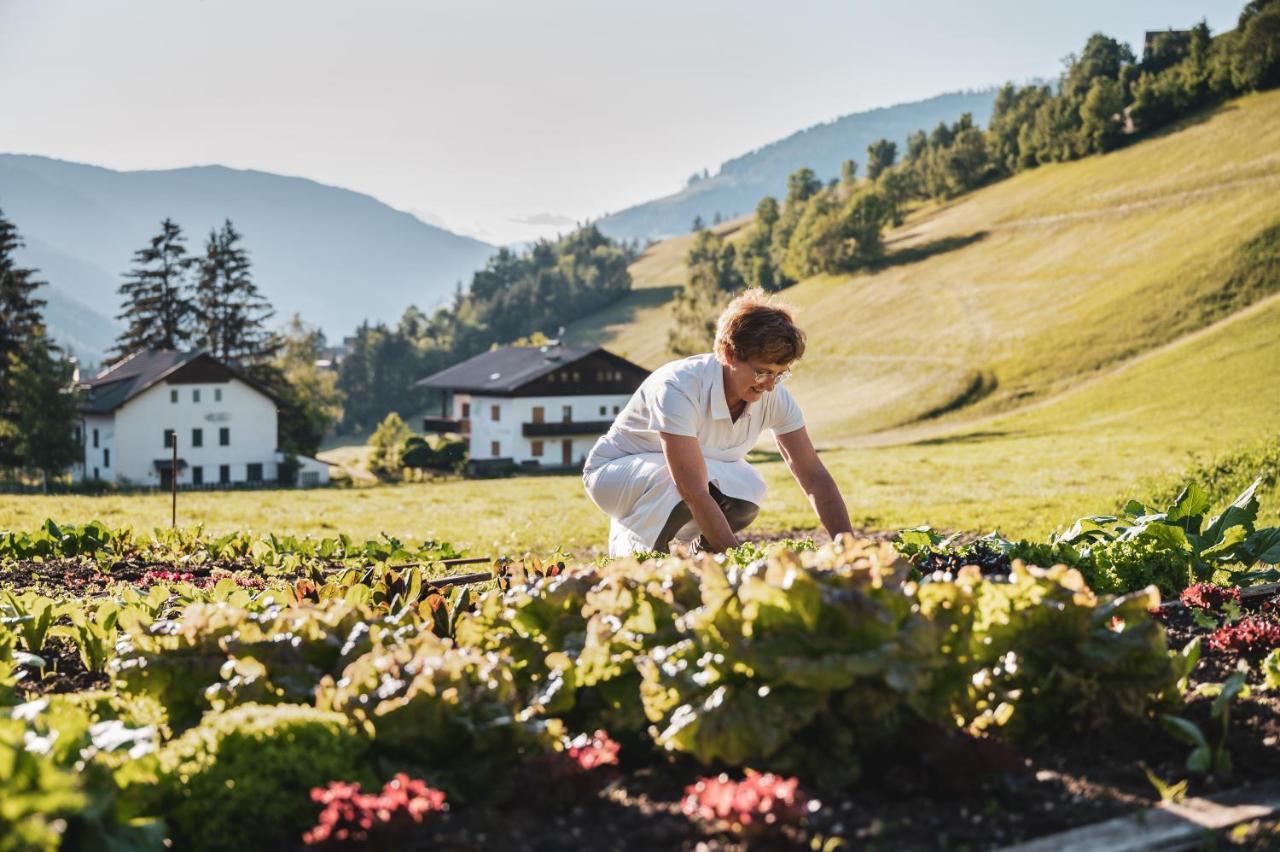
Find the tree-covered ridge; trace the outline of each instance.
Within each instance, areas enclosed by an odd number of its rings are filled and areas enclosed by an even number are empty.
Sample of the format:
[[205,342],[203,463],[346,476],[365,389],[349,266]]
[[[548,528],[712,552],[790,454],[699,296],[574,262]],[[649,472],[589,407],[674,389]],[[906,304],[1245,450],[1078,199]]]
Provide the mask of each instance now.
[[1280,1],[1252,0],[1243,9],[1236,29],[1214,37],[1203,22],[1187,32],[1163,32],[1153,38],[1139,61],[1129,45],[1100,33],[1093,34],[1079,54],[1070,56],[1056,86],[1007,84],[998,92],[989,126],[984,132],[968,116],[951,125],[940,124],[930,132],[921,130],[909,137],[903,161],[887,170],[876,184],[892,201],[950,198],[989,182],[1047,163],[1068,161],[1106,152],[1166,126],[1202,108],[1248,92],[1268,89],[1280,84]]
[[636,247],[608,239],[592,224],[554,240],[541,240],[525,251],[500,250],[474,277],[468,291],[459,287],[452,303],[429,315],[411,304],[396,325],[363,323],[357,330],[350,350],[343,360],[338,385],[346,399],[341,427],[344,431],[373,427],[393,410],[407,416],[421,409],[428,402],[428,392],[411,387],[415,381],[503,342],[507,343],[539,333],[554,337],[566,323],[603,308],[631,290],[631,278],[627,268],[636,255]]
[[1204,22],[1189,31],[1160,33],[1151,40],[1140,62],[1127,44],[1097,32],[1090,37],[1080,54],[1069,56],[1056,86],[1006,84],[998,92],[988,129],[982,130],[967,112],[954,122],[910,134],[900,163],[897,143],[883,138],[868,146],[865,179],[857,179],[857,162],[847,159],[839,177],[825,184],[810,167],[791,174],[784,203],[766,195],[758,204],[754,222],[733,243],[701,227],[687,257],[688,284],[672,305],[676,321],[667,342],[676,355],[708,351],[714,332],[714,314],[737,292],[748,286],[773,291],[814,275],[846,273],[885,261],[882,236],[884,226],[901,224],[907,204],[951,198],[1041,164],[1068,161],[1110,151],[1210,105],[1252,91],[1280,85],[1280,0],[1252,0],[1241,12],[1238,29],[1213,37]]

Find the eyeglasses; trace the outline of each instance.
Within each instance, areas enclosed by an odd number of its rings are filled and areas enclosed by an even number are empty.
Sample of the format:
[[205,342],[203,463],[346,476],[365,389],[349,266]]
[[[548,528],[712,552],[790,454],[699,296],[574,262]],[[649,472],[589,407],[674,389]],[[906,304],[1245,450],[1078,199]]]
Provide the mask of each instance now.
[[755,383],[762,383],[770,380],[774,385],[779,385],[785,383],[792,375],[792,370],[789,368],[777,373],[771,371],[766,369],[757,369],[747,361],[747,365],[753,370],[753,375]]

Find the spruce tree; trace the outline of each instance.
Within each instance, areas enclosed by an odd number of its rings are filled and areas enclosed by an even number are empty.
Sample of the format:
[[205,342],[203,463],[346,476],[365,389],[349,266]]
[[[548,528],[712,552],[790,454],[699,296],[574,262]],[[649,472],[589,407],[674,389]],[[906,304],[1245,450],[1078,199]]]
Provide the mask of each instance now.
[[32,340],[43,331],[42,309],[46,302],[33,296],[34,291],[45,283],[34,278],[36,270],[19,267],[14,254],[23,244],[14,225],[0,213],[0,469],[18,466],[20,459],[18,447],[19,415],[12,369],[13,364],[19,363]]
[[221,359],[250,364],[263,363],[279,350],[281,342],[265,325],[274,315],[274,311],[252,280],[248,252],[240,245],[241,235],[227,219],[220,231],[211,231],[206,242],[205,255],[199,260],[199,276],[195,287],[196,345]]
[[45,492],[50,478],[82,458],[82,447],[73,434],[78,417],[77,402],[73,386],[73,364],[41,333],[37,333],[27,346],[21,359],[13,358],[13,386],[18,412],[18,448],[24,468],[41,471]]
[[180,226],[167,217],[161,224],[162,231],[152,238],[147,246],[134,253],[134,268],[127,274],[118,291],[123,298],[122,313],[116,317],[126,322],[127,328],[117,339],[112,360],[118,360],[138,350],[181,350],[190,340],[193,309],[185,291],[187,272],[195,260],[187,255]]

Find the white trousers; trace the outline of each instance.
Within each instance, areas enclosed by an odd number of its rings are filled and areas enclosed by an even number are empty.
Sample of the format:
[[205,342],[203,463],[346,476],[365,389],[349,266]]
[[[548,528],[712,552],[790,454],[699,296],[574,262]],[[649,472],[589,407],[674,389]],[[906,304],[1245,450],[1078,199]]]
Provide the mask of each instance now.
[[[662,453],[642,453],[607,461],[584,472],[583,479],[588,495],[599,508],[610,516],[609,555],[616,557],[652,549],[670,514],[682,501]],[[708,478],[726,496],[762,505],[767,490],[763,478],[745,459],[729,460],[706,458]],[[676,535],[676,541],[690,541],[699,534],[696,525],[691,522]]]

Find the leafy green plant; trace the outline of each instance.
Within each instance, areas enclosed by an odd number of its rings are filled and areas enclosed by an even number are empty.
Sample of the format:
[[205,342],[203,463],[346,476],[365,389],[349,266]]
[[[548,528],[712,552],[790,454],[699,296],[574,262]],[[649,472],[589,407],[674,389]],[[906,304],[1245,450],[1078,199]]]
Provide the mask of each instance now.
[[117,624],[120,608],[114,602],[105,601],[92,608],[86,605],[69,605],[63,609],[71,622],[70,626],[54,626],[54,633],[70,639],[76,644],[81,660],[88,672],[103,672],[114,650],[117,633]]
[[918,594],[922,613],[936,623],[944,636],[943,651],[954,663],[935,684],[956,717],[975,729],[999,728],[1007,737],[1034,738],[1055,730],[1092,730],[1127,720],[1141,721],[1176,702],[1178,677],[1188,661],[1176,665],[1167,650],[1164,631],[1148,614],[1159,599],[1152,588],[1115,598],[1097,596],[1089,589],[1080,573],[1061,565],[1047,570],[1015,563],[1008,580],[987,579],[966,568],[954,582],[921,584]]
[[0,618],[0,623],[15,629],[22,640],[27,653],[38,655],[43,652],[47,638],[59,613],[57,601],[29,591],[17,596],[12,592],[6,592],[0,611],[4,613]]
[[373,732],[379,757],[397,769],[434,769],[430,776],[453,795],[494,795],[528,754],[546,750],[555,743],[551,729],[527,718],[508,662],[496,654],[454,647],[430,633],[423,633],[404,640],[377,647],[350,663],[337,678],[326,678],[316,691],[316,706],[342,713]]
[[1186,764],[1189,771],[1201,774],[1218,773],[1230,774],[1232,767],[1231,757],[1227,747],[1227,740],[1230,724],[1230,708],[1233,701],[1248,692],[1246,683],[1248,668],[1242,668],[1231,675],[1222,685],[1211,706],[1210,717],[1217,730],[1213,740],[1193,722],[1182,717],[1166,714],[1161,717],[1166,727],[1177,737],[1193,747]]
[[136,778],[137,786],[130,789],[151,812],[164,814],[170,821],[177,842],[192,850],[237,850],[255,848],[291,848],[314,820],[315,811],[308,792],[336,778],[371,781],[367,738],[343,715],[305,706],[248,704],[228,710],[211,712],[199,724],[159,750],[154,778]]
[[[1163,512],[1133,499],[1126,503],[1120,515],[1098,515],[1081,518],[1067,530],[1051,540],[1049,548],[1061,561],[1080,568],[1093,589],[1106,592],[1126,592],[1152,583],[1172,597],[1192,583],[1212,581],[1218,571],[1228,570],[1238,574],[1260,562],[1268,564],[1280,563],[1280,528],[1256,529],[1259,506],[1256,493],[1263,480],[1259,477],[1219,514],[1207,517],[1211,505],[1207,493],[1194,483],[1185,486]],[[1042,557],[1034,545],[1014,547],[1014,555],[1024,558]]]
[[251,702],[266,704],[308,701],[323,676],[336,673],[348,662],[366,650],[381,631],[397,629],[394,620],[377,621],[362,607],[337,600],[318,605],[270,606],[258,612],[227,604],[196,603],[188,605],[177,619],[128,628],[117,655],[107,666],[118,688],[128,694],[149,696],[168,709],[169,723],[179,730],[195,723],[206,710]]

